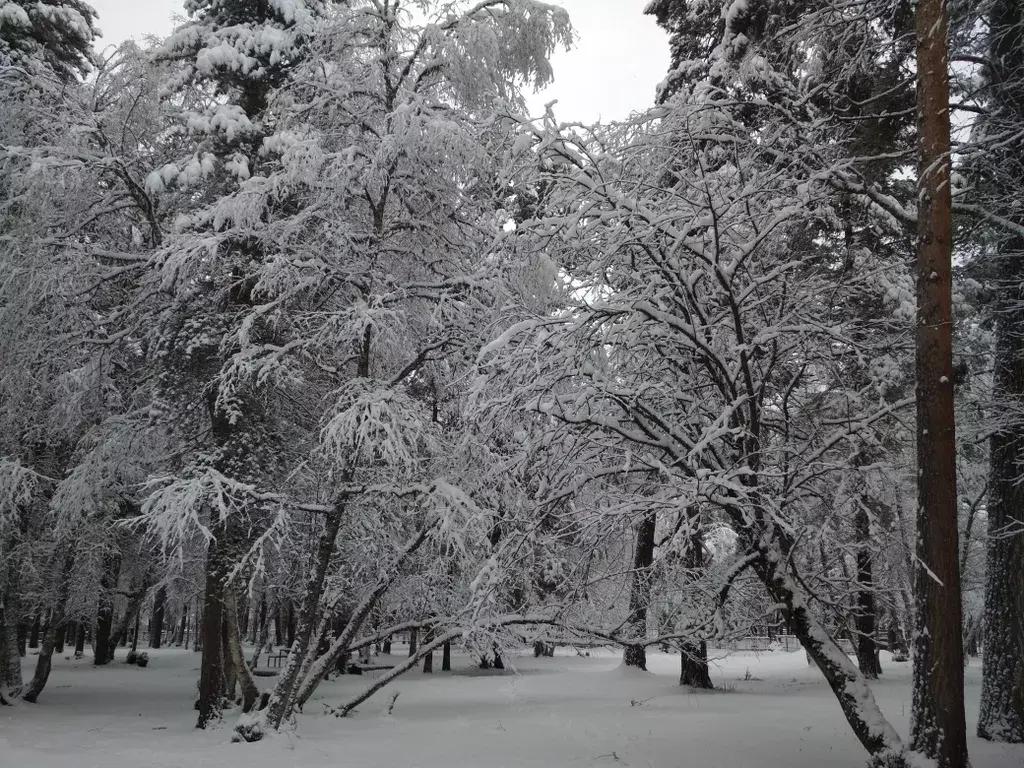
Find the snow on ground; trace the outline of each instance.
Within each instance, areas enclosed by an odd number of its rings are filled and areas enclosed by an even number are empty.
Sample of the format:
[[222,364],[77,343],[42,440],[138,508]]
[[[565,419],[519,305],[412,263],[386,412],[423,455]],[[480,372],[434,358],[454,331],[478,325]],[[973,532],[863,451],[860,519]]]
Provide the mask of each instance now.
[[[679,656],[651,653],[649,674],[621,667],[618,653],[594,650],[588,658],[566,649],[554,658],[535,659],[526,655],[513,660],[518,673],[476,670],[468,658],[456,656],[454,673],[408,674],[343,720],[324,714],[322,703],[338,704],[369,683],[371,675],[345,677],[323,684],[293,729],[261,744],[229,744],[231,714],[223,727],[204,732],[194,730],[193,702],[200,655],[180,648],[150,651],[150,666],[142,670],[119,660],[106,668],[60,656],[39,704],[0,708],[0,766],[30,765],[36,768],[274,768],[288,765],[317,768],[491,768],[594,766],[617,768],[851,768],[864,766],[866,754],[853,736],[821,675],[806,664],[804,653],[735,653],[714,662],[715,692],[695,692],[677,685]],[[910,668],[883,656],[884,676],[874,689],[884,711],[905,738],[909,726]],[[1024,747],[992,744],[971,738],[970,746],[974,768],[1022,768]],[[980,670],[975,661],[967,670],[967,725],[972,734],[977,722]],[[392,716],[385,713],[392,694],[401,691]],[[266,688],[273,678],[257,679]]]

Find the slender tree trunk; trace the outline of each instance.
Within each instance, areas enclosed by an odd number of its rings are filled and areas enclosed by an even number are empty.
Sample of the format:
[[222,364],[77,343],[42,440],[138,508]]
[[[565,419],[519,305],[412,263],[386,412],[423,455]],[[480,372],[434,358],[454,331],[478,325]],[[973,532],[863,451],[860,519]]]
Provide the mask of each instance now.
[[56,627],[54,626],[55,620],[59,620],[59,616],[53,615],[44,633],[42,644],[37,660],[35,672],[23,695],[23,699],[34,704],[46,686],[52,667],[52,657],[55,646]]
[[85,622],[79,622],[77,629],[77,634],[75,644],[75,650],[74,654],[76,659],[81,659],[84,655],[84,650],[87,638],[88,628]]
[[870,541],[870,520],[866,507],[866,499],[862,499],[854,520],[857,548],[856,552],[857,574],[857,612],[855,616],[856,636],[856,652],[861,673],[868,679],[877,679],[881,672],[875,635],[877,622]]
[[41,627],[41,614],[37,611],[33,619],[31,626],[28,643],[28,649],[35,649],[39,648]]
[[[209,542],[206,563],[206,580],[202,616],[202,653],[199,692],[197,728],[204,729],[213,721],[220,717],[225,693],[225,661],[223,653],[223,632],[226,565],[223,550],[225,546],[226,531],[224,524],[217,524],[214,528],[214,537]],[[210,515],[217,514],[211,510]]]
[[[433,651],[428,651],[423,658],[423,666],[422,670],[424,674],[429,674],[433,673]],[[431,629],[427,628],[424,633],[424,643],[429,645],[432,639]]]
[[113,622],[114,593],[119,579],[121,559],[118,552],[107,556],[100,584],[99,608],[97,613],[94,649],[94,665],[104,665],[110,662],[114,653],[111,634]]
[[317,613],[345,508],[344,501],[338,498],[319,538],[316,556],[304,592],[299,621],[297,642],[290,642],[290,649],[284,670],[270,697],[266,713],[266,722],[273,728],[278,728],[290,712],[294,702],[301,673],[317,623]]
[[187,635],[189,612],[189,605],[187,600],[182,602],[180,622],[178,628],[176,641],[175,643],[178,647],[187,646]]
[[917,272],[917,414],[918,500],[915,587],[914,683],[911,718],[911,749],[935,761],[938,768],[968,768],[964,702],[961,596],[956,488],[956,464],[952,356],[952,225],[950,177],[950,132],[946,9],[943,0],[919,0],[916,7],[918,84],[917,93],[919,150]]
[[418,630],[414,628],[409,631],[409,642],[408,655],[413,657],[416,653],[418,645]]
[[157,591],[154,597],[154,604],[149,643],[150,647],[157,650],[161,647],[164,624],[166,600],[166,589],[162,585]]
[[[648,615],[651,591],[651,571],[655,546],[656,516],[653,512],[642,519],[636,533],[628,622],[630,637],[637,639],[646,639]],[[626,646],[623,659],[624,665],[646,670],[646,653],[644,644],[638,642]]]

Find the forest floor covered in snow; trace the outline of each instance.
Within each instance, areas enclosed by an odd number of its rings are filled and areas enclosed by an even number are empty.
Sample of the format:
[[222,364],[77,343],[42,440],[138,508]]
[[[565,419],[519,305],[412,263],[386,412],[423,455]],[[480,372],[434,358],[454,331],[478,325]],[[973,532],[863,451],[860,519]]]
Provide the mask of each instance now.
[[[734,653],[714,661],[712,675],[717,691],[697,692],[677,686],[679,656],[649,653],[650,674],[624,668],[617,653],[599,650],[586,657],[564,648],[553,658],[514,657],[515,671],[480,671],[468,657],[454,656],[452,673],[408,673],[343,720],[326,714],[324,704],[341,704],[372,681],[371,675],[340,677],[323,684],[294,727],[260,744],[229,744],[231,712],[219,728],[196,732],[193,705],[200,655],[184,649],[150,650],[151,663],[144,669],[123,663],[124,651],[110,667],[94,667],[90,660],[56,656],[51,680],[39,703],[0,708],[0,765],[30,765],[34,768],[274,768],[292,765],[314,768],[486,768],[589,766],[624,768],[860,768],[866,759],[817,669],[808,667],[803,652]],[[883,654],[884,677],[873,687],[885,713],[906,737],[910,710],[910,664],[896,664]],[[1024,747],[993,744],[970,739],[973,768],[1020,768],[1024,763]],[[968,730],[973,734],[978,712],[980,668],[974,659],[967,671]],[[400,692],[392,714],[386,712],[395,692]],[[274,678],[258,678],[261,687],[271,686]],[[32,656],[27,658],[25,672],[31,674]]]

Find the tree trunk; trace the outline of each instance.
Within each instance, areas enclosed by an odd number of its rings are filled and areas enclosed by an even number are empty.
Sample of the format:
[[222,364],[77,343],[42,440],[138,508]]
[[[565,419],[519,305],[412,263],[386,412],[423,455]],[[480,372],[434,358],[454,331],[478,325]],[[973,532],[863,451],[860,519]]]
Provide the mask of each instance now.
[[[1019,481],[1024,460],[1024,443],[1019,415],[1010,423],[1001,423],[991,437],[986,582],[983,627],[983,680],[977,736],[989,740],[1016,743],[1024,743],[1024,532],[1020,531],[1024,514],[1024,488]],[[1024,10],[1020,0],[997,0],[991,6],[989,24],[991,35],[988,75],[993,96],[991,114],[987,119],[995,136],[1005,132],[1019,137],[1005,147],[1005,156],[1017,159],[1002,170],[1005,176],[994,192],[1016,202],[1022,182],[1018,162],[1024,150],[1018,131],[1024,117],[1024,100],[1021,93],[1021,73],[1024,68]],[[994,396],[999,414],[1020,415],[1024,399],[1024,297],[1024,237],[1017,236],[1005,240],[995,271],[1000,276],[996,293]],[[1024,223],[1019,211],[1013,220],[1018,224]]]
[[[202,655],[199,691],[197,728],[204,729],[213,721],[219,718],[222,710],[225,690],[225,677],[223,647],[224,598],[225,588],[226,565],[223,551],[226,533],[224,524],[214,526],[214,537],[209,542],[206,563],[206,580],[202,616]],[[217,513],[210,511],[211,516]]]
[[[713,688],[707,661],[707,645],[705,641],[698,642],[684,642],[681,646],[681,665],[680,684],[694,688],[709,690]],[[704,537],[702,529],[698,526],[690,538],[689,547],[686,553],[685,564],[691,578],[700,578],[705,571],[704,552]],[[699,522],[696,516],[691,516],[691,526]]]
[[442,656],[441,671],[446,672],[451,670],[451,644],[450,640],[446,640],[443,645],[442,652]]
[[[629,635],[635,639],[646,639],[647,633],[648,610],[650,602],[651,586],[651,571],[655,544],[656,516],[653,512],[642,519],[636,533],[629,611],[627,622]],[[646,670],[646,652],[644,643],[635,642],[625,647],[623,661],[625,665]]]
[[[1024,486],[1020,481],[1021,466],[1024,461],[1024,445],[1019,424],[1004,424],[991,437],[990,460],[991,474],[988,513],[987,560],[984,621],[983,679],[978,736],[989,740],[1016,743],[1024,742],[1024,535],[1020,531],[1020,521],[1024,519]],[[1019,303],[1023,291],[1020,282],[1024,277],[1024,238],[1014,238],[1014,253],[1010,254],[1002,268],[1010,276],[1000,288],[1000,309],[996,329],[995,374],[996,403],[1002,413],[1018,413],[1024,398],[1024,314]]]
[[[279,728],[284,719],[289,716],[296,696],[302,670],[317,623],[317,614],[326,578],[345,508],[344,501],[338,498],[320,536],[315,560],[304,590],[298,629],[298,642],[290,641],[290,651],[282,674],[270,697],[265,720],[273,728]],[[294,624],[289,614],[289,635],[295,635],[291,628]]]
[[[65,645],[68,628],[68,624],[64,623],[59,626],[55,629],[55,646],[54,650],[58,655],[64,652]],[[74,627],[72,624],[71,627],[73,633]]]
[[35,672],[23,695],[24,700],[34,704],[46,686],[52,666],[52,656],[55,645],[56,628],[54,624],[59,617],[54,615],[44,634],[41,648],[37,660]]
[[411,656],[415,655],[418,647],[418,630],[415,628],[409,630],[409,640],[408,655]]
[[713,686],[710,677],[707,659],[707,644],[703,640],[698,643],[684,643],[681,648],[681,662],[680,685],[693,688],[711,690]]
[[918,500],[915,587],[914,681],[911,718],[911,749],[935,761],[937,768],[968,768],[964,701],[961,597],[956,489],[956,464],[952,356],[952,227],[950,175],[950,130],[946,9],[943,0],[919,0],[916,7],[918,148],[917,321],[916,330]]
[[84,656],[84,649],[87,637],[88,629],[85,622],[79,622],[78,624],[74,655],[77,660]]
[[40,641],[41,621],[41,615],[38,611],[34,617],[31,626],[27,647],[30,649],[35,649],[39,648]]
[[11,558],[5,591],[0,594],[0,703],[7,703],[7,697],[16,698],[20,695],[23,685],[21,659],[17,649],[17,639],[16,618],[8,608],[15,602],[14,591],[17,574],[14,563],[15,558]]
[[[423,665],[422,669],[423,673],[428,674],[433,673],[433,651],[427,651],[423,657]],[[424,631],[424,643],[429,646],[432,639],[432,634],[429,628]]]
[[104,665],[112,661],[114,650],[111,634],[113,622],[114,594],[119,578],[121,559],[117,552],[106,557],[100,584],[99,606],[97,614],[94,644],[94,665]]
[[392,641],[389,635],[384,641],[382,651],[386,655],[390,655],[392,652]]
[[155,595],[149,642],[150,647],[157,650],[161,647],[164,624],[166,600],[166,589],[162,585],[157,591]]
[[877,620],[873,579],[872,558],[870,547],[870,520],[866,507],[866,499],[862,499],[854,520],[856,537],[857,591],[857,612],[855,616],[856,636],[856,652],[861,673],[869,680],[877,679],[881,671],[875,637]]

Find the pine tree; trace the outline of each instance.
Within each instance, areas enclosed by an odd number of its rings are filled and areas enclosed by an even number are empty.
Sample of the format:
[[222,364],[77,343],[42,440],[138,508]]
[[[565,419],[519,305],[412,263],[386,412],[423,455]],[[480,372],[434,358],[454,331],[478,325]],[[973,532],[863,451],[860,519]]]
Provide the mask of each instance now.
[[83,0],[5,0],[0,5],[0,65],[6,59],[15,65],[32,67],[35,63],[42,62],[62,79],[68,81],[91,70],[92,46],[96,31],[94,26],[96,11]]
[[[994,422],[990,450],[990,482],[984,623],[983,685],[977,735],[995,741],[1024,743],[1024,530],[1024,488],[1020,480],[1024,449],[1020,435],[1024,388],[1024,236],[1018,233],[992,233],[991,255],[983,256],[994,290],[995,347],[994,354]],[[1024,8],[1019,0],[995,0],[989,9],[988,24],[990,39],[985,71],[990,106],[979,127],[978,144],[992,148],[977,158],[979,186],[984,204],[1020,227],[1024,222],[1015,205],[1005,206],[1005,201],[1016,201],[1024,175],[1019,129],[1024,120]]]

